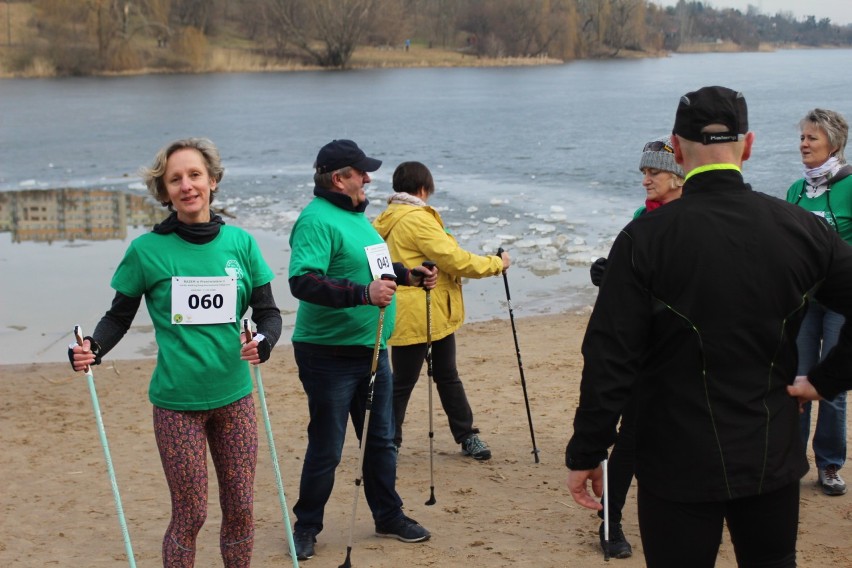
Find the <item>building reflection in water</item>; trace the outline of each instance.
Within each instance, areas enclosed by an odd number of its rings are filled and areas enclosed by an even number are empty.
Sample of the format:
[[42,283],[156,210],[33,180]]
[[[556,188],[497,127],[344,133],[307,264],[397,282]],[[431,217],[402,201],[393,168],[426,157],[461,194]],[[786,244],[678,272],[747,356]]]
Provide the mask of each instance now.
[[125,239],[128,226],[149,226],[162,220],[168,215],[166,209],[147,195],[138,195],[100,189],[66,189],[59,189],[0,192],[0,232],[12,232],[12,242],[17,243],[29,241],[50,243],[57,241]]

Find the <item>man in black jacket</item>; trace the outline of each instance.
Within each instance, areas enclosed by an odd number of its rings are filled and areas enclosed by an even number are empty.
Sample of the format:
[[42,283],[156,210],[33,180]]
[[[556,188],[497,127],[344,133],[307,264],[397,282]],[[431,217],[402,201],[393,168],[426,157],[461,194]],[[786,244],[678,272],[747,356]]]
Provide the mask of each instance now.
[[[746,102],[742,94],[723,87],[706,87],[680,97],[673,130],[676,159],[687,173],[682,198],[631,222],[616,239],[582,347],[585,363],[573,435],[566,449],[569,489],[577,503],[600,511],[601,505],[586,491],[589,478],[596,496],[602,489],[601,463],[615,437],[617,420],[632,391],[637,397],[636,473],[640,532],[648,567],[714,567],[723,525],[727,524],[740,566],[795,567],[800,479],[809,468],[798,432],[798,405],[785,389],[794,379],[797,359],[795,339],[810,296],[848,317],[852,316],[852,249],[815,216],[775,198],[754,191],[742,180],[741,165],[750,155],[755,135],[748,131]],[[833,390],[843,385],[842,372],[852,361],[852,334],[844,328],[838,348],[810,375],[817,389]]]

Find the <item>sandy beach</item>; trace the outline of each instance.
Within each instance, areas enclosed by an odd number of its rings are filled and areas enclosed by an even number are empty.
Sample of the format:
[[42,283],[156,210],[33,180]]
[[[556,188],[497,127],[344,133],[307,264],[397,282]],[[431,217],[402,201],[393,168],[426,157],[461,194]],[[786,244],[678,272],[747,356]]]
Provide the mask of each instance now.
[[[588,316],[587,312],[522,318],[516,321],[540,462],[535,464],[509,319],[468,324],[458,332],[460,368],[482,436],[493,449],[494,459],[480,464],[459,454],[435,396],[435,506],[423,505],[429,497],[428,391],[424,372],[409,408],[398,470],[398,488],[408,514],[430,529],[434,537],[425,544],[406,544],[376,537],[363,493],[359,497],[351,563],[360,567],[479,567],[644,566],[636,516],[635,494],[628,495],[623,529],[634,548],[633,558],[605,563],[597,542],[598,520],[594,512],[575,505],[565,487],[564,451],[577,401],[582,359],[579,349]],[[46,566],[91,567],[128,565],[85,376],[74,374],[66,363],[42,363],[0,366],[0,438],[4,452],[0,501],[0,566]],[[107,361],[93,371],[136,562],[139,567],[161,566],[160,544],[169,516],[169,497],[152,434],[151,407],[145,395],[154,360]],[[281,344],[261,370],[288,504],[292,508],[298,497],[298,482],[306,441],[307,409],[289,345]],[[821,495],[813,468],[803,480],[798,556],[800,566],[852,566],[852,498]],[[254,567],[290,566],[285,530],[262,419],[256,487]],[[300,563],[312,568],[337,567],[345,560],[358,456],[355,434],[350,429],[334,492],[326,510],[326,527],[319,537],[316,558]],[[208,519],[198,539],[197,567],[222,566],[218,550],[219,511],[213,479]],[[736,566],[727,535],[716,566],[723,568]]]

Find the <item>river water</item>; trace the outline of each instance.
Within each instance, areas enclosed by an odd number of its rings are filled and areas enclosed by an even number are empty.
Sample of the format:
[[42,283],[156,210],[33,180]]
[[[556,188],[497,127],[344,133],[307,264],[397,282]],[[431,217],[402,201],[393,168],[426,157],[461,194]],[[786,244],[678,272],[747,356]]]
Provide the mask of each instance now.
[[[296,305],[287,288],[288,234],[294,220],[312,194],[311,164],[319,147],[333,138],[354,138],[367,153],[384,161],[368,191],[370,217],[382,211],[395,165],[404,160],[420,160],[432,169],[438,190],[431,200],[465,248],[485,254],[506,247],[515,262],[508,274],[515,316],[588,309],[596,293],[587,280],[590,259],[605,255],[615,235],[644,199],[637,165],[643,143],[670,131],[679,95],[704,85],[719,84],[744,91],[749,104],[751,129],[757,133],[754,154],[743,170],[755,189],[780,196],[801,173],[797,123],[806,110],[817,106],[837,110],[852,118],[852,82],[843,71],[852,59],[850,50],[790,50],[767,53],[673,55],[667,58],[626,61],[581,61],[559,66],[503,68],[389,69],[356,71],[253,74],[168,75],[112,78],[0,79],[0,230],[9,234],[0,237],[0,362],[61,361],[75,322],[89,332],[111,302],[110,277],[128,243],[164,214],[147,201],[137,173],[167,141],[186,136],[209,136],[220,148],[226,170],[217,204],[234,217],[226,220],[254,233],[275,273],[274,292],[285,317],[285,339],[289,337]],[[467,282],[465,295],[469,321],[509,316],[501,278]],[[150,357],[156,350],[144,306],[131,331],[111,356],[125,358]],[[96,207],[107,207],[92,230],[74,232],[74,220]]]

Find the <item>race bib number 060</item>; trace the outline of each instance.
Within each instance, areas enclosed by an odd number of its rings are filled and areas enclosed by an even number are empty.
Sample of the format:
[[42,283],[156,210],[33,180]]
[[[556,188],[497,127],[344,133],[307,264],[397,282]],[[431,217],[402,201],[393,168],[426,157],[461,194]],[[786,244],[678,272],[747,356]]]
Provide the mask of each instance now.
[[388,248],[386,242],[365,247],[365,250],[368,260],[372,277],[375,280],[381,278],[381,274],[393,274],[394,272]]
[[172,323],[177,325],[210,324],[232,323],[236,321],[236,306],[237,292],[236,281],[235,277],[172,277]]

